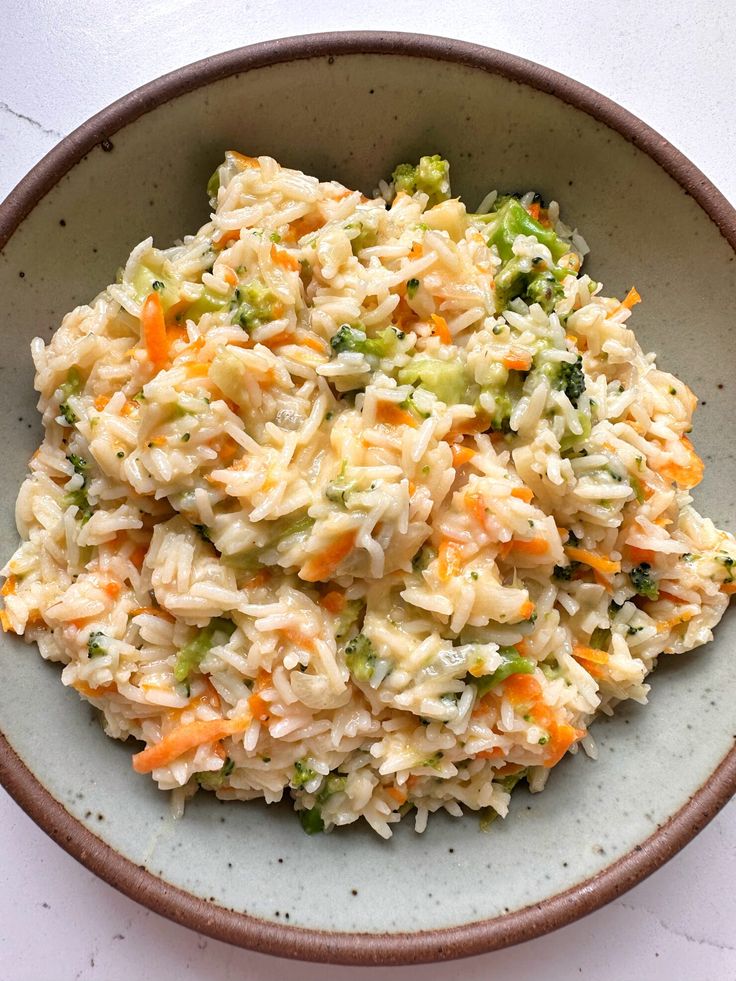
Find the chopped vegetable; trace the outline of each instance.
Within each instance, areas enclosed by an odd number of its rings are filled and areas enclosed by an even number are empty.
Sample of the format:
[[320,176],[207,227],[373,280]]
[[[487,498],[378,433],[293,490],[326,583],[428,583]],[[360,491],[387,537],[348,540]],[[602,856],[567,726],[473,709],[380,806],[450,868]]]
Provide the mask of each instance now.
[[392,178],[397,193],[402,191],[410,195],[419,192],[427,194],[429,198],[428,206],[432,206],[449,198],[450,194],[449,169],[449,163],[436,154],[431,156],[422,156],[417,166],[406,163],[398,165],[393,173]]
[[512,675],[519,674],[531,674],[534,670],[534,663],[521,655],[515,646],[500,646],[498,652],[502,656],[503,663],[492,674],[470,679],[476,686],[478,699],[482,698],[490,691]]
[[179,726],[170,732],[157,743],[134,755],[132,759],[133,768],[140,773],[147,773],[168,765],[188,751],[206,743],[213,743],[228,736],[244,732],[251,722],[250,713],[237,718],[227,719],[218,719],[205,721],[199,720]]
[[347,644],[345,651],[345,658],[346,664],[352,675],[358,682],[369,683],[373,675],[377,658],[374,646],[368,637],[360,633]]
[[649,563],[644,562],[632,568],[629,574],[632,585],[636,593],[651,600],[657,600],[659,597],[659,590],[655,580],[651,573],[651,567]]
[[158,372],[168,365],[169,357],[169,341],[167,335],[162,304],[158,293],[154,291],[146,299],[143,303],[140,317],[142,334],[149,360]]
[[412,278],[407,281],[406,288],[407,296],[409,299],[413,299],[417,292],[420,286],[420,279]]
[[302,810],[298,812],[299,819],[304,830],[309,836],[324,831],[324,824],[319,807],[315,806],[306,810]]
[[431,392],[446,405],[453,405],[469,401],[469,383],[465,368],[459,360],[445,361],[424,356],[419,356],[411,359],[408,364],[398,370],[398,380],[401,385],[411,384]]
[[89,635],[87,642],[88,657],[93,658],[108,654],[106,642],[109,638],[101,631],[92,631]]
[[291,780],[291,786],[296,789],[302,787],[306,784],[314,780],[317,775],[316,771],[308,764],[306,758],[295,761],[294,767],[294,774]]
[[572,545],[565,545],[565,551],[569,559],[589,566],[606,575],[614,574],[620,571],[620,562],[613,560],[594,552]]
[[495,245],[502,260],[507,261],[513,258],[513,243],[518,235],[532,236],[549,249],[555,262],[570,250],[569,244],[558,237],[553,229],[545,227],[533,218],[516,197],[497,198],[495,211],[485,218],[489,223],[489,233],[488,242],[489,246]]
[[275,549],[293,537],[304,534],[311,530],[315,519],[311,518],[305,511],[299,514],[292,514],[264,523],[268,527],[270,534],[263,545],[250,548],[240,553],[222,554],[222,560],[226,565],[234,567],[243,572],[255,573],[261,568],[262,564],[261,560],[264,552]]
[[263,325],[272,321],[276,316],[277,298],[273,292],[263,284],[257,281],[251,282],[234,290],[232,304],[233,313],[231,319],[232,323],[240,326],[248,333]]
[[379,358],[390,357],[395,353],[397,341],[403,338],[403,334],[392,327],[386,328],[375,337],[369,338],[361,326],[343,324],[329,342],[335,355],[345,351],[357,352]]
[[226,779],[234,769],[234,761],[228,757],[225,760],[222,767],[218,770],[214,771],[202,771],[194,774],[195,779],[200,786],[205,789],[215,790],[223,786]]
[[340,535],[329,544],[321,554],[310,556],[299,571],[300,578],[308,582],[314,582],[329,579],[339,565],[350,553],[354,548],[357,530],[350,530]]
[[174,677],[178,683],[188,683],[192,673],[198,669],[200,663],[212,647],[227,641],[234,631],[236,626],[232,621],[220,618],[213,618],[207,626],[201,630],[197,636],[178,652],[174,668]]
[[339,615],[339,619],[335,631],[335,635],[337,642],[341,641],[349,634],[360,618],[366,605],[363,600],[352,600],[346,602]]

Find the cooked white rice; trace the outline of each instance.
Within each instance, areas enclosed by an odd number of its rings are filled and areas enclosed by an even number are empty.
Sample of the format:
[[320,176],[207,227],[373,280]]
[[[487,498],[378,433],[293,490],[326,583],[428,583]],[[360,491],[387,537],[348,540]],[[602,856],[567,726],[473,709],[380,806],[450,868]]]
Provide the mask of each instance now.
[[66,316],[50,343],[32,342],[45,435],[18,496],[16,515],[22,543],[5,568],[3,627],[37,643],[44,658],[63,663],[62,680],[103,712],[108,735],[147,743],[133,763],[166,790],[208,788],[224,799],[292,799],[308,832],[365,819],[382,836],[413,806],[418,831],[439,807],[457,816],[466,808],[506,816],[511,788],[522,777],[540,791],[551,767],[583,741],[594,717],[626,699],[647,700],[646,678],[661,653],[682,653],[708,641],[729,600],[736,542],[693,509],[687,492],[703,474],[687,436],[696,399],[684,383],[658,368],[627,326],[636,291],[620,303],[579,271],[586,244],[531,194],[515,200],[488,194],[474,217],[449,192],[444,164],[426,157],[415,175],[405,167],[377,198],[231,151],[211,187],[214,214],[196,235],[162,252],[148,239],[135,249],[114,285]]

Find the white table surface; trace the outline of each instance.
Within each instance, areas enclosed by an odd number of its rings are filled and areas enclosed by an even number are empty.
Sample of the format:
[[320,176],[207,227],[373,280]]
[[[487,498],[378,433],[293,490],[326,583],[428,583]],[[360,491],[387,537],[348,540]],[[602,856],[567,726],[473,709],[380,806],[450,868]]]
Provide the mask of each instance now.
[[[487,44],[536,60],[582,81],[631,109],[681,149],[736,203],[733,26],[735,10],[729,0],[586,0],[579,4],[534,0],[325,0],[302,4],[281,0],[118,0],[1,0],[0,21],[0,198],[64,135],[102,107],[147,80],[212,53],[274,37],[337,29],[386,29],[431,32]],[[339,981],[390,977],[400,981],[508,977],[518,981],[566,981],[578,977],[599,981],[735,981],[736,969],[736,806],[732,803],[674,860],[624,897],[578,923],[524,945],[450,965],[392,969],[334,968],[288,962],[236,949],[184,929],[140,907],[100,881],[51,842],[0,789],[0,981],[224,981]]]

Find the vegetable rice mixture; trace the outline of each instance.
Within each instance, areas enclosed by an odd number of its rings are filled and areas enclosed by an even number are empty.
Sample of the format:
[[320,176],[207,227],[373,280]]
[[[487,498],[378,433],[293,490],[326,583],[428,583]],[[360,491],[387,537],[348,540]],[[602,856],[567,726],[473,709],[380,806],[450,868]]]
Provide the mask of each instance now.
[[647,676],[661,653],[681,653],[709,641],[733,591],[736,541],[693,510],[689,493],[704,469],[688,439],[696,398],[683,382],[656,367],[627,324],[639,293],[611,299],[580,269],[586,245],[538,195],[487,196],[474,214],[450,194],[448,163],[433,155],[399,167],[374,197],[230,151],[208,185],[212,219],[182,244],[160,251],[148,239],[135,248],[113,286],[67,315],[48,345],[38,338],[31,344],[46,435],[17,498],[17,523],[23,542],[5,568],[3,628],[38,644],[43,657],[63,664],[62,680],[101,711],[109,736],[146,743],[131,762],[182,803],[201,786],[224,799],[290,799],[309,833],[365,819],[382,837],[409,811],[419,832],[435,810],[505,816],[517,781],[541,791],[551,768],[581,743],[595,753],[587,731],[595,717],[625,699],[647,701]]

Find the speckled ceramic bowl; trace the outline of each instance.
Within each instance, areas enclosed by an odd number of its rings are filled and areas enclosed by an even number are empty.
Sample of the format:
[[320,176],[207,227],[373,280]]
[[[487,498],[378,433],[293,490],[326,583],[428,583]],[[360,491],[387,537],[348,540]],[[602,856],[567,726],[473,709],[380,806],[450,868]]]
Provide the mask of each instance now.
[[[736,529],[734,456],[721,419],[731,417],[734,364],[731,311],[722,298],[736,295],[736,215],[726,201],[686,159],[638,120],[589,89],[540,67],[501,53],[453,41],[408,35],[338,34],[272,42],[214,57],[155,81],[108,108],[67,138],[33,170],[0,208],[0,272],[3,344],[0,426],[5,462],[1,472],[0,550],[8,556],[16,540],[12,503],[38,437],[29,342],[36,333],[48,337],[66,311],[104,287],[133,245],[152,232],[160,246],[197,227],[208,215],[204,184],[226,148],[272,155],[286,164],[369,191],[399,161],[438,151],[452,161],[453,188],[474,203],[490,188],[534,188],[556,198],[593,247],[588,269],[618,296],[635,282],[645,301],[634,318],[644,346],[659,351],[660,363],[688,380],[702,399],[693,437],[709,468],[696,500],[719,524]],[[18,640],[5,636],[0,644],[0,777],[13,796],[58,843],[117,888],[166,916],[227,941],[286,956],[351,963],[400,963],[467,955],[528,939],[591,911],[639,881],[682,847],[720,808],[736,786],[736,711],[732,662],[736,620],[726,616],[714,644],[688,656],[666,660],[655,674],[649,707],[626,705],[615,719],[595,726],[601,759],[568,758],[554,771],[544,795],[514,794],[510,818],[483,835],[475,818],[434,817],[421,837],[406,822],[387,843],[362,827],[308,839],[288,808],[228,803],[200,794],[179,823],[169,818],[167,797],[130,767],[130,749],[105,737],[88,707],[59,683],[59,671]]]

